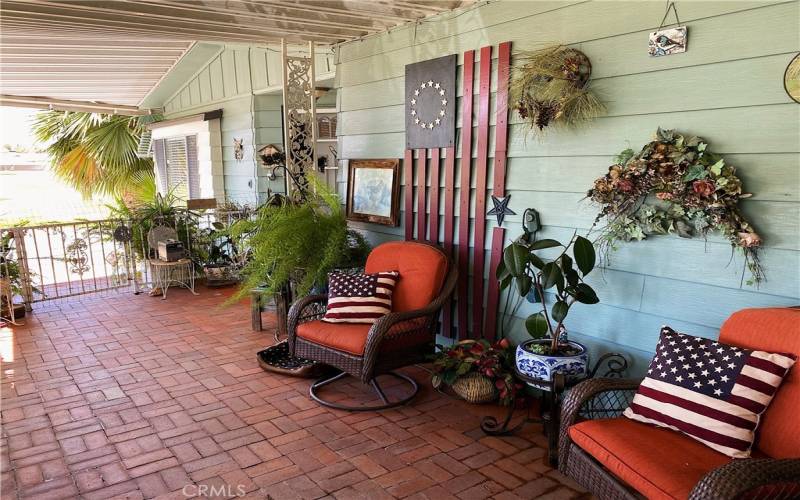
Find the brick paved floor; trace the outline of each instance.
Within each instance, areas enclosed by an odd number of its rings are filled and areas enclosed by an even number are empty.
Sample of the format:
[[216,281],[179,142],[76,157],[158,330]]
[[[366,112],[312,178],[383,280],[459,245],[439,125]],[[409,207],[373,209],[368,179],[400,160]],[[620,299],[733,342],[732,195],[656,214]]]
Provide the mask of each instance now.
[[[23,327],[0,328],[0,352],[2,356],[2,498],[163,498],[183,498],[194,495],[224,497],[222,486],[231,495],[243,494],[252,498],[409,498],[450,499],[578,498],[585,496],[576,484],[543,463],[545,441],[536,426],[530,425],[521,436],[504,438],[486,437],[479,430],[480,417],[498,408],[467,405],[431,390],[424,369],[416,367],[405,370],[424,385],[420,395],[410,406],[380,413],[347,413],[319,407],[307,397],[309,381],[264,373],[256,363],[255,353],[273,340],[270,332],[251,332],[247,304],[219,308],[227,292],[202,289],[199,298],[175,289],[166,302],[146,296],[114,295],[39,305]],[[265,313],[266,328],[275,322]]]

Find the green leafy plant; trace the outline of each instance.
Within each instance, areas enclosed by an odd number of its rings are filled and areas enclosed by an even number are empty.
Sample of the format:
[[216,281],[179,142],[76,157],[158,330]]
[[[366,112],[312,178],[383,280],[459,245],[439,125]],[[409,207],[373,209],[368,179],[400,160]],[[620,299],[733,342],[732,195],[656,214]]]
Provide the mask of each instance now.
[[[5,228],[0,236],[0,279],[5,280],[10,284],[11,291],[15,295],[22,295],[24,291],[23,274],[16,254],[14,238],[15,236],[14,231]],[[24,227],[30,222],[26,220],[20,220],[13,227]],[[42,293],[40,289],[31,283],[30,288],[32,292],[40,294]],[[33,279],[37,274],[29,272],[30,278]],[[0,304],[5,306],[5,303]]]
[[464,340],[450,346],[437,345],[439,350],[433,357],[433,366],[432,385],[437,388],[443,385],[451,385],[459,378],[473,372],[478,373],[489,378],[498,390],[501,404],[507,405],[512,403],[524,386],[514,375],[515,357],[513,348],[506,338],[494,343],[484,339],[479,340]]
[[735,175],[735,168],[718,155],[710,151],[706,142],[697,136],[685,136],[674,131],[659,128],[653,141],[647,144],[637,153],[630,149],[623,150],[615,159],[607,174],[597,179],[587,196],[602,208],[594,223],[606,222],[600,233],[601,248],[606,251],[619,241],[641,240],[653,235],[676,234],[687,239],[697,235],[705,238],[710,231],[717,230],[735,247],[744,253],[746,265],[751,273],[750,284],[761,282],[764,278],[757,251],[763,241],[738,208],[739,201],[752,196],[744,192],[741,179]]
[[[504,249],[503,259],[498,267],[496,277],[500,282],[500,289],[504,290],[512,286],[521,297],[525,297],[533,291],[537,300],[542,306],[542,310],[528,316],[525,322],[526,331],[536,340],[549,336],[551,340],[547,354],[558,354],[561,348],[559,343],[564,321],[574,303],[593,304],[600,302],[596,292],[584,281],[587,275],[595,268],[596,254],[592,242],[581,236],[574,235],[567,245],[553,239],[544,239],[528,243],[522,240],[515,241]],[[560,249],[560,253],[554,259],[547,262],[535,252],[547,249]],[[553,293],[555,300],[549,311],[547,305],[547,293]],[[571,248],[573,256],[568,255]]]
[[[148,233],[153,227],[161,225],[174,228],[185,249],[194,249],[192,239],[197,231],[197,221],[191,212],[180,207],[182,200],[176,196],[173,189],[162,195],[153,189],[148,198],[139,200],[135,203],[130,203],[121,196],[116,196],[116,203],[108,206],[111,218],[130,222],[132,234],[131,245],[139,258],[150,258],[150,251],[147,239]],[[194,260],[198,260],[198,255],[193,255]],[[199,252],[203,249],[198,247]]]
[[44,111],[37,114],[33,126],[33,133],[38,141],[47,145],[45,150],[50,157],[54,173],[87,197],[95,193],[118,195],[126,194],[144,184],[155,184],[152,158],[140,158],[136,154],[140,137],[146,130],[145,125],[161,117],[155,115],[136,117],[82,112]]
[[247,237],[251,253],[249,261],[242,271],[243,280],[241,289],[231,300],[237,300],[245,296],[255,287],[265,286],[268,294],[277,293],[293,281],[297,295],[305,295],[316,285],[322,285],[327,282],[327,273],[336,268],[356,267],[363,266],[370,248],[360,233],[348,230],[345,215],[338,196],[311,176],[309,180],[310,186],[305,201],[296,202],[282,196],[275,198],[258,209],[254,219],[241,221],[231,230],[234,237]]

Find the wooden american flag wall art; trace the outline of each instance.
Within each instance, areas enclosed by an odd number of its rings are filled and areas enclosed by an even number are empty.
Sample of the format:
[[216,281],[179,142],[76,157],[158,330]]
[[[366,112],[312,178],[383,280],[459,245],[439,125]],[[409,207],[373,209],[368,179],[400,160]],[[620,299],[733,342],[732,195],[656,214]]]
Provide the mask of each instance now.
[[[454,311],[451,303],[444,305],[442,317],[442,333],[447,336],[495,339],[499,298],[499,290],[494,275],[502,255],[505,230],[500,226],[492,230],[488,292],[488,299],[484,308],[484,273],[486,225],[486,202],[488,193],[489,129],[492,56],[492,45],[479,50],[478,66],[477,155],[473,161],[473,130],[472,123],[476,51],[464,51],[461,109],[462,120],[458,183],[459,187],[458,214],[470,214],[471,208],[475,215],[472,244],[473,258],[470,267],[469,216],[459,217],[456,229],[456,142],[433,142],[438,147],[421,147],[425,144],[412,139],[409,127],[417,133],[433,130],[427,120],[425,130],[415,120],[421,122],[417,89],[421,95],[432,84],[431,90],[440,91],[443,84],[430,77],[426,80],[415,73],[411,81],[421,88],[411,90],[408,67],[447,59],[441,58],[407,66],[406,119],[407,147],[403,161],[404,197],[404,234],[406,240],[427,241],[442,246],[447,253],[456,259],[459,270],[455,316],[457,327],[454,331]],[[491,185],[492,195],[501,198],[505,196],[508,113],[508,93],[511,43],[505,41],[497,47],[498,66],[496,83],[494,173]],[[444,176],[443,230],[440,235],[441,177]],[[476,188],[474,203],[471,205],[471,184],[474,180]],[[455,117],[455,91],[449,104]],[[458,244],[453,241],[457,230]],[[470,312],[469,302],[476,305]],[[416,208],[414,196],[416,184]]]

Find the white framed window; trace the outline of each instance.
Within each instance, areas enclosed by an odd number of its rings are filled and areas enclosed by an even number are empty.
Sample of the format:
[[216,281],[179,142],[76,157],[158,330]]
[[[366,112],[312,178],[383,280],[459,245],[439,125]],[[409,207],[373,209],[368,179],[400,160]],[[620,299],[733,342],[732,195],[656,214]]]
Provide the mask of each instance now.
[[200,197],[199,169],[197,149],[197,135],[192,135],[169,137],[155,141],[155,152],[159,187],[162,192],[172,192],[181,199],[196,199]]
[[225,198],[220,135],[220,113],[210,112],[204,114],[160,122],[151,125],[153,155],[155,160],[157,189],[162,194],[171,191],[184,200],[216,198],[221,201]]

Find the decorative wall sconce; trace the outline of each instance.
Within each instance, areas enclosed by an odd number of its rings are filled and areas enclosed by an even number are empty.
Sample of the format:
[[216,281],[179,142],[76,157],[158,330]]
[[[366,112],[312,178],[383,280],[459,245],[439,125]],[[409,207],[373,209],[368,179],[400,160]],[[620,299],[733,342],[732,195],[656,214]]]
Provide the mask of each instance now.
[[241,161],[244,155],[243,146],[243,138],[233,138],[234,146],[234,156],[237,161]]

